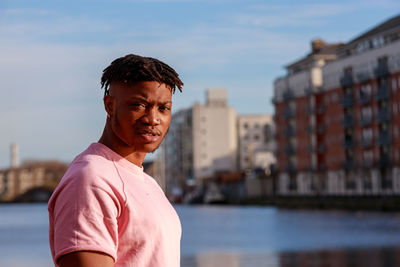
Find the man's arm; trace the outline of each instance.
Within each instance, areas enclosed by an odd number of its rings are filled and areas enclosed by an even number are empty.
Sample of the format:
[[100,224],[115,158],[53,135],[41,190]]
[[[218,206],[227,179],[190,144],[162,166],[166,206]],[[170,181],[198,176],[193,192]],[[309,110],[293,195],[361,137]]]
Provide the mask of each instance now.
[[77,251],[79,252],[74,252],[61,256],[58,262],[60,267],[114,267],[114,261],[112,257],[106,254],[100,252],[82,251]]

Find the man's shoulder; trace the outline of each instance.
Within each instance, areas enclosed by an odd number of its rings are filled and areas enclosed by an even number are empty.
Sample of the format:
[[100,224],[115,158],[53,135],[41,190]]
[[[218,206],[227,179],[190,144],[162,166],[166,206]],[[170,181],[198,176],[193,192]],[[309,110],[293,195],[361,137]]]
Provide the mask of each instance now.
[[80,183],[81,182],[90,182],[94,179],[95,182],[100,178],[105,178],[113,176],[115,172],[115,168],[112,160],[108,158],[99,151],[97,150],[91,144],[86,150],[81,153],[73,160],[63,178],[63,180],[74,180],[78,179]]

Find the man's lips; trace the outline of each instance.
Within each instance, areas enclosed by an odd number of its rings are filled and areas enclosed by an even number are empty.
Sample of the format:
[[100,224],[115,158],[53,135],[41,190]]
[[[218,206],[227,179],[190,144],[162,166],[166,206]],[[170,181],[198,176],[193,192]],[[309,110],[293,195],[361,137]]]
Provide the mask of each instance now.
[[161,134],[162,133],[157,130],[154,130],[151,129],[147,130],[141,130],[139,131],[139,135],[144,139],[146,143],[150,143],[155,142],[160,138]]

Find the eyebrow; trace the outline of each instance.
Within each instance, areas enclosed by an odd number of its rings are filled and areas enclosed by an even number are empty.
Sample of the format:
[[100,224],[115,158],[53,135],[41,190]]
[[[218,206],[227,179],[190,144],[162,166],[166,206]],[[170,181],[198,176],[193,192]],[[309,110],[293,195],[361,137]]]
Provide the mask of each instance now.
[[[129,99],[130,100],[137,100],[145,102],[150,102],[147,99],[147,98],[139,96],[134,96]],[[172,101],[168,100],[169,101],[167,101],[159,103],[163,105],[168,104],[172,104]]]

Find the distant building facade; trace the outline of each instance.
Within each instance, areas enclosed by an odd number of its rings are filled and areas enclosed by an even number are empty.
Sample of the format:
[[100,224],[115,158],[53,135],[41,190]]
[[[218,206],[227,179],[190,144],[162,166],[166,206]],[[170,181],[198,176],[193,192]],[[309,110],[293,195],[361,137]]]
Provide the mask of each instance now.
[[169,132],[164,142],[165,167],[167,184],[180,186],[182,189],[189,182],[202,183],[202,179],[210,177],[219,172],[231,172],[237,170],[237,158],[236,153],[237,149],[236,132],[236,114],[234,109],[228,106],[227,101],[227,91],[224,89],[211,89],[206,92],[206,104],[195,104],[191,108],[178,111],[173,116]]
[[279,175],[279,195],[373,195],[400,194],[400,144],[398,140],[400,127],[400,15],[375,27],[346,44],[327,44],[319,40],[313,42],[312,53],[287,67],[288,72],[286,76],[276,80],[274,84],[274,98],[277,133],[277,156]]
[[238,158],[239,170],[244,171],[250,171],[254,169],[261,169],[269,172],[270,166],[276,163],[275,154],[275,150],[276,144],[274,136],[275,136],[275,126],[272,115],[268,114],[248,114],[246,115],[238,115],[237,119],[238,145]]

